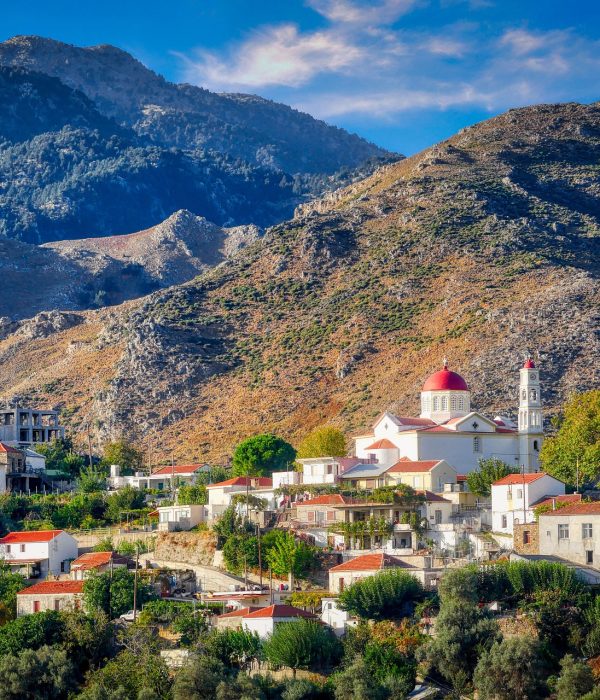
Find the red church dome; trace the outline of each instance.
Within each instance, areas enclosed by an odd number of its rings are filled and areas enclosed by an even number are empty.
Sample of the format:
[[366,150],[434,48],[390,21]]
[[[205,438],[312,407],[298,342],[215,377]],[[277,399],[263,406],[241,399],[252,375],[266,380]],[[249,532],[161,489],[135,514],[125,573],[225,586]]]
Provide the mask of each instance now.
[[530,369],[535,368],[535,364],[533,360],[529,357],[525,362],[523,366],[525,368]]
[[465,391],[469,391],[468,385],[461,375],[448,369],[446,362],[443,369],[431,375],[426,381],[423,387],[422,391],[437,391],[442,390]]

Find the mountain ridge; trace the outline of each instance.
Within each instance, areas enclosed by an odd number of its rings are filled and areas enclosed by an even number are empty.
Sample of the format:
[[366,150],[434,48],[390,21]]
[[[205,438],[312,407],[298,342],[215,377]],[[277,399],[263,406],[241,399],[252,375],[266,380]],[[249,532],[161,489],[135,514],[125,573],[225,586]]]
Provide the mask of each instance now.
[[[124,433],[151,447],[153,454],[222,460],[241,436],[271,429],[295,441],[313,426],[329,421],[349,432],[365,428],[382,409],[414,414],[423,380],[448,356],[452,367],[463,374],[474,391],[473,406],[488,412],[515,415],[519,366],[525,353],[534,350],[542,375],[546,416],[553,415],[569,392],[588,388],[599,383],[598,352],[600,197],[600,107],[564,103],[513,110],[470,128],[417,155],[382,168],[368,178],[297,212],[297,217],[269,229],[240,254],[188,282],[113,309],[81,314],[82,322],[37,342],[10,336],[0,343],[0,356],[7,378],[5,389],[37,401],[63,404],[75,432],[92,417],[98,441]],[[50,354],[33,373],[24,371],[26,360]],[[80,375],[92,386],[90,394],[80,392]]]

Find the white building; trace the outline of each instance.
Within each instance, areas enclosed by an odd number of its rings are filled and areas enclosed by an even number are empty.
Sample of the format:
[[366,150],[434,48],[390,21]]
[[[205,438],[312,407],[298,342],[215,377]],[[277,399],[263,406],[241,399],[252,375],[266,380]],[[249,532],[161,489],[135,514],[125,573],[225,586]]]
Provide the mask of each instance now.
[[337,636],[342,636],[348,628],[357,626],[359,622],[358,618],[354,617],[344,610],[340,608],[336,597],[327,597],[321,599],[321,621],[331,627]]
[[576,503],[541,514],[538,521],[539,535],[539,554],[547,556],[557,556],[574,563],[600,569],[600,501],[589,503]]
[[111,465],[111,474],[108,480],[109,488],[117,490],[129,486],[136,488],[142,488],[162,490],[167,490],[183,484],[192,485],[196,483],[200,474],[210,472],[210,464],[192,464],[190,465],[177,465],[161,467],[149,474],[139,471],[132,475],[121,475],[121,469],[119,465]]
[[526,523],[535,521],[534,508],[543,501],[553,496],[560,496],[565,494],[565,484],[557,479],[543,472],[535,473],[511,474],[491,485],[492,503],[492,531],[509,535],[513,535],[513,525]]
[[207,506],[203,505],[179,505],[175,504],[170,506],[161,506],[157,508],[159,515],[159,522],[158,527],[159,531],[184,531],[189,530],[201,523],[206,522],[208,514]]
[[402,417],[385,412],[377,419],[369,433],[355,437],[355,455],[369,462],[391,466],[403,456],[415,461],[443,459],[460,473],[467,473],[476,469],[481,459],[497,458],[512,466],[523,466],[526,472],[532,472],[539,468],[538,456],[543,440],[541,398],[539,372],[530,358],[520,371],[519,402],[519,421],[518,426],[505,417],[490,418],[471,408],[471,391],[462,376],[448,369],[446,360],[442,369],[427,378],[421,393],[421,413],[419,417]]
[[56,575],[69,572],[70,563],[77,558],[78,552],[77,541],[69,534],[62,530],[11,532],[0,539],[0,558],[14,570],[22,573],[28,578],[39,577],[46,577],[49,573]]
[[[207,507],[208,519],[211,521],[221,516],[225,509],[230,506],[235,496],[243,497],[247,495],[266,501],[266,510],[275,510],[277,503],[277,498],[275,497],[272,479],[267,477],[239,476],[214,484],[207,485],[209,503]],[[245,505],[240,511],[245,511]]]
[[111,551],[105,552],[88,552],[83,554],[73,561],[70,567],[71,579],[75,581],[83,581],[92,571],[102,573],[111,569],[124,568],[128,567],[128,559]]
[[303,467],[301,483],[307,485],[333,485],[338,483],[340,476],[353,467],[359,464],[368,462],[370,460],[354,457],[317,457],[313,458],[301,458],[297,460]]
[[17,593],[17,617],[24,615],[47,611],[57,611],[80,608],[82,604],[83,592],[83,581],[63,580],[61,581],[46,581],[37,583],[22,590]]
[[257,633],[261,639],[265,639],[273,634],[275,627],[279,624],[289,622],[296,622],[301,619],[318,621],[318,616],[298,608],[289,605],[281,604],[275,604],[246,614],[242,619],[242,627],[247,631]]

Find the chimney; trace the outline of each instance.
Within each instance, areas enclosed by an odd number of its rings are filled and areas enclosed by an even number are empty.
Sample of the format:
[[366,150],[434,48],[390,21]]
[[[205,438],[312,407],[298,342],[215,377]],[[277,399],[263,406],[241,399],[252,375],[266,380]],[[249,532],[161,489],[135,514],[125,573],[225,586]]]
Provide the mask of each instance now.
[[553,497],[552,500],[552,509],[553,511],[556,510],[556,498]]

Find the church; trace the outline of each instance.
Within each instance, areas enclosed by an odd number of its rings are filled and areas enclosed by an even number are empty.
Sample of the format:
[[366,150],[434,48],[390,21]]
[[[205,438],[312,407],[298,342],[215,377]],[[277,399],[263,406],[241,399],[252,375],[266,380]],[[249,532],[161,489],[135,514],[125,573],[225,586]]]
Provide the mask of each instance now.
[[444,460],[461,475],[477,469],[480,459],[497,458],[514,467],[523,468],[525,472],[539,471],[539,453],[543,439],[542,410],[539,371],[530,357],[520,370],[518,424],[503,416],[489,418],[471,407],[471,390],[462,375],[450,370],[445,359],[442,369],[431,375],[424,384],[421,393],[421,412],[419,417],[405,417],[386,412],[379,416],[369,433],[355,436],[355,456],[369,462],[392,467],[401,457],[417,461]]

